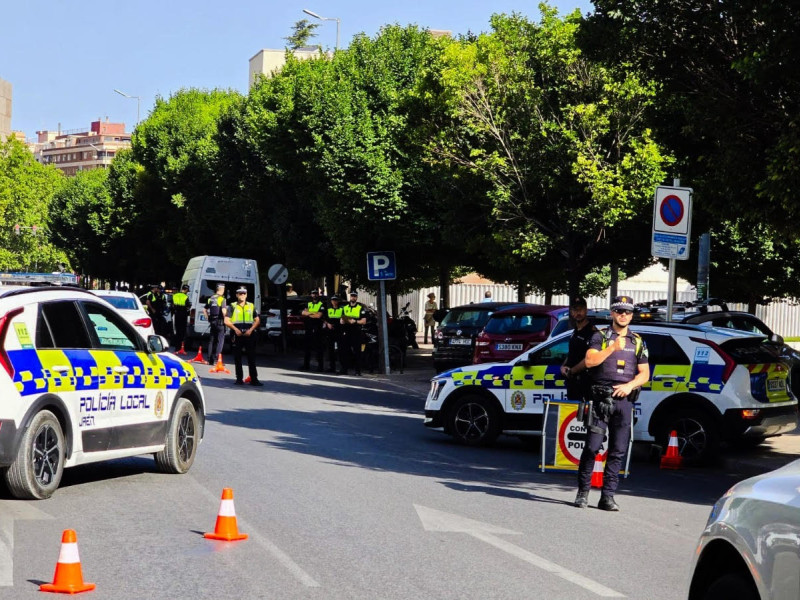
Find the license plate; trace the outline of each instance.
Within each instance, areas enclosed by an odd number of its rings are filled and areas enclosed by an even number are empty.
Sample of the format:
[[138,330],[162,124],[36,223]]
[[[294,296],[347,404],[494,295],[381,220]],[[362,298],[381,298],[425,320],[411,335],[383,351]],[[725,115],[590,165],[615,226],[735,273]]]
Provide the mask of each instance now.
[[450,341],[450,345],[471,345],[472,341],[468,338],[451,338]]
[[767,382],[767,387],[768,391],[772,392],[781,391],[785,390],[786,384],[784,379],[769,379]]
[[303,335],[305,334],[305,330],[294,330],[293,329],[292,334],[297,335]]
[[520,351],[524,348],[522,344],[515,344],[501,343],[496,345],[496,350],[501,351]]

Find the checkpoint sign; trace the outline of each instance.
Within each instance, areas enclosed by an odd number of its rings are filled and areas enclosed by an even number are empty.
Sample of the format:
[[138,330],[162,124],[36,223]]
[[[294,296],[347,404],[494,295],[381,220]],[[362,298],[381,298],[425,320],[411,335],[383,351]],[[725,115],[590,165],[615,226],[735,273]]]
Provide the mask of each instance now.
[[658,186],[655,195],[651,251],[653,257],[687,260],[689,256],[689,241],[691,233],[692,189],[666,186]]
[[396,279],[396,268],[395,253],[392,251],[385,251],[381,252],[367,252],[367,268],[368,280],[373,281],[392,280]]

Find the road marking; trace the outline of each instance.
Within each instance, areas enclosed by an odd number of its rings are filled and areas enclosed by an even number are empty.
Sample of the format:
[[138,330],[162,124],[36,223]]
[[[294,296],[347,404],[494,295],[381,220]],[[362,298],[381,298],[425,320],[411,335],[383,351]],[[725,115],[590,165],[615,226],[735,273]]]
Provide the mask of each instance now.
[[40,520],[53,519],[54,517],[36,508],[30,503],[22,501],[0,501],[0,587],[13,586],[13,568],[14,532],[15,520]]
[[456,515],[414,504],[414,506],[425,530],[430,531],[465,533],[508,553],[520,559],[583,588],[599,596],[624,598],[625,595],[602,585],[575,572],[560,566],[544,558],[497,537],[496,534],[517,535],[521,533]]

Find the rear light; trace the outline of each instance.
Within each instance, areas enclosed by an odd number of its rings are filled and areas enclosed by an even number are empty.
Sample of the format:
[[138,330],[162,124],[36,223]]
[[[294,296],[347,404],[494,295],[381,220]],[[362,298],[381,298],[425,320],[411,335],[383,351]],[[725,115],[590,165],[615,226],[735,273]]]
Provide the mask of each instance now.
[[189,325],[193,326],[195,323],[195,308],[191,308],[190,310],[189,317]]
[[138,327],[147,328],[149,328],[152,324],[152,320],[149,318],[142,318],[134,321],[133,324]]
[[5,341],[9,326],[12,319],[23,312],[23,307],[19,307],[10,311],[0,319],[0,364],[13,379],[14,374],[14,368],[7,354],[5,346]]
[[760,409],[744,409],[740,412],[743,419],[753,419],[757,418],[761,411]]
[[727,383],[729,378],[736,366],[736,364],[732,357],[727,353],[717,344],[709,340],[692,337],[690,339],[695,342],[709,346],[724,360],[724,368],[721,377],[723,383]]
[[435,334],[437,339],[440,340],[442,340],[444,336],[442,330],[438,329]]
[[477,336],[476,341],[476,346],[489,346],[490,344],[490,338],[483,331]]

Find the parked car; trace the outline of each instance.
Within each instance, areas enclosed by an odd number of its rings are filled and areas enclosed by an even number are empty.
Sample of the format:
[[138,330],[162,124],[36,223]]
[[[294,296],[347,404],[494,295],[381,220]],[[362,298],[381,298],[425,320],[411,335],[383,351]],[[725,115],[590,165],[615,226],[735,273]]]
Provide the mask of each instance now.
[[91,290],[94,294],[104,299],[118,310],[136,329],[144,339],[155,333],[151,319],[144,307],[140,299],[134,294],[130,292],[109,290]]
[[[294,345],[303,341],[305,333],[305,323],[301,312],[307,307],[311,297],[306,295],[286,298],[286,304],[288,345]],[[279,301],[276,298],[267,311],[262,314],[262,322],[261,327],[266,331],[267,339],[276,344],[280,343],[282,333]]]
[[724,494],[714,505],[693,556],[688,596],[689,600],[727,599],[746,600],[800,599],[800,471],[800,460],[795,460],[780,469],[739,482]]
[[109,303],[88,291],[75,288],[39,288],[3,287],[0,291],[0,401],[0,470],[13,497],[43,500],[53,494],[59,486],[64,468],[87,463],[152,453],[160,470],[171,473],[186,473],[192,465],[205,428],[205,403],[201,383],[192,365],[167,352],[167,339],[153,334],[146,339]]
[[472,364],[491,362],[505,362],[544,341],[561,317],[568,316],[569,308],[564,306],[538,305],[526,305],[498,310],[491,315],[476,339]]
[[[651,378],[643,388],[636,407],[635,441],[655,441],[665,447],[670,431],[677,430],[680,453],[687,459],[702,460],[715,456],[724,441],[760,440],[794,430],[797,425],[797,400],[787,388],[788,368],[767,345],[763,336],[727,329],[680,324],[652,322],[632,325],[631,329],[641,335],[648,347]],[[434,377],[425,405],[425,426],[442,430],[462,442],[471,445],[490,444],[504,431],[541,436],[545,399],[565,400],[565,384],[560,368],[567,356],[570,333],[566,332],[539,345],[507,363],[492,363],[460,367]]]
[[521,303],[501,302],[481,302],[455,307],[449,310],[437,326],[433,339],[434,348],[432,354],[434,367],[437,373],[455,367],[471,364],[474,353],[475,339],[485,325],[492,313],[502,308],[525,305]]

